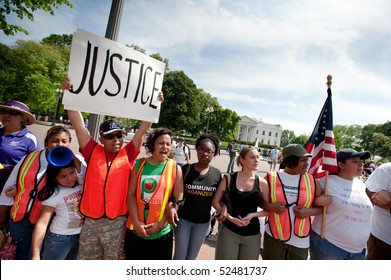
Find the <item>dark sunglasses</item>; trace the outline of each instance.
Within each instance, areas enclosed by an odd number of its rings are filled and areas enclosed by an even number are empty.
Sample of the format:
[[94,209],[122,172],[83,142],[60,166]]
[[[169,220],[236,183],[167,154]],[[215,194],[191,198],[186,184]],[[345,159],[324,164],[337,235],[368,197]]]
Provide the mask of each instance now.
[[105,139],[112,140],[116,137],[119,139],[123,138],[123,134],[121,133],[117,133],[119,134],[109,134],[103,135],[101,136]]
[[23,115],[20,112],[12,110],[8,110],[2,109],[1,111],[0,109],[0,114],[4,115],[8,115],[7,114],[11,116]]

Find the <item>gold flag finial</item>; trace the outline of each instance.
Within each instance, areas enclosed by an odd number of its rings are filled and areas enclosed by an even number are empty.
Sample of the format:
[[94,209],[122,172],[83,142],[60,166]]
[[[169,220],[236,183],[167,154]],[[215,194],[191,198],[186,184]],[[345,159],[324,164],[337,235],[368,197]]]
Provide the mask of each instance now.
[[333,76],[329,75],[327,77],[327,83],[326,83],[329,88],[330,88],[330,87],[332,83],[332,77]]

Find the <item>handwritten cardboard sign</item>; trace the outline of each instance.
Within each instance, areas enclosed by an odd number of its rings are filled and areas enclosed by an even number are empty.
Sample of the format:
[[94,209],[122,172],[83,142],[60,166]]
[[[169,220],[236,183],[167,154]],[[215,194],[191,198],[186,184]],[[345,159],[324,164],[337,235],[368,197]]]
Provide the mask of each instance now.
[[157,123],[159,118],[160,104],[157,97],[162,87],[165,65],[164,63],[126,46],[105,38],[99,37],[91,33],[78,29],[74,34],[71,49],[71,54],[68,74],[73,85],[73,89],[64,93],[63,102],[65,109],[87,112],[104,115],[143,120]]

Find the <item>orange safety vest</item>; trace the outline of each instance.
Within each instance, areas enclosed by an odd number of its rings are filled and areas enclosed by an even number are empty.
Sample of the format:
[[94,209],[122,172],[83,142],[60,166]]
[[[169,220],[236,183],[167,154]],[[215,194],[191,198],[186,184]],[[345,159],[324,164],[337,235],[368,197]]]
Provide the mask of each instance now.
[[[287,209],[281,214],[277,214],[270,211],[269,213],[268,220],[271,232],[273,237],[284,242],[288,241],[290,239],[292,230],[289,209]],[[315,192],[316,188],[315,179],[312,175],[306,173],[300,176],[297,205],[307,208],[311,208],[315,197]],[[271,203],[280,202],[287,204],[287,200],[285,194],[281,180],[276,172],[268,172],[267,176],[270,189],[270,193]],[[294,220],[294,234],[299,237],[305,238],[310,234],[311,224],[310,216],[303,219],[295,217]]]
[[96,219],[103,217],[105,214],[108,219],[114,219],[127,213],[127,203],[126,205],[129,178],[132,170],[133,164],[129,162],[128,156],[125,148],[122,148],[113,159],[110,166],[107,161],[105,152],[103,146],[97,144],[94,148],[88,161],[83,193],[80,204],[80,211],[84,216]]
[[[38,151],[34,151],[27,155],[23,161],[19,169],[17,177],[17,193],[14,198],[14,203],[12,207],[11,206],[10,216],[14,222],[18,222],[22,220],[28,213],[29,217],[30,224],[36,224],[40,214],[42,202],[37,199],[37,194],[42,188],[45,184],[46,180],[46,173],[37,183],[37,175],[40,169],[40,155],[45,150],[40,150]],[[28,207],[31,203],[31,207],[28,212]]]
[[[176,177],[177,167],[176,161],[167,158],[167,162],[164,168],[162,175],[150,200],[148,203],[149,207],[148,215],[146,221],[146,225],[154,222],[159,222],[163,219],[168,201],[171,196],[175,181]],[[145,202],[141,198],[141,177],[143,168],[146,162],[146,158],[143,158],[140,163],[137,173],[137,177],[136,196],[137,202],[138,218],[140,221],[144,221],[144,214]],[[126,225],[130,230],[135,229],[129,214]]]

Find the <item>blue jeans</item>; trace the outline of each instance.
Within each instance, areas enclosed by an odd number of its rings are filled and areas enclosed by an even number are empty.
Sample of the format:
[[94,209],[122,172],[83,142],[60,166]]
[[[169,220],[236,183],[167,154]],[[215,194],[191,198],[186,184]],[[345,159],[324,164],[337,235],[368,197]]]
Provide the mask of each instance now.
[[326,239],[321,238],[321,236],[315,232],[311,230],[310,239],[310,259],[313,260],[365,260],[366,249],[364,247],[361,253],[351,253],[336,246],[331,243]]
[[15,222],[11,219],[9,220],[8,229],[11,235],[12,239],[12,243],[17,245],[16,256],[16,260],[30,260],[32,256],[31,248],[32,234],[34,229],[34,225],[29,222],[28,218],[25,218],[19,222]]
[[78,239],[79,241],[79,234],[73,235],[61,235],[52,233],[49,231],[47,231],[44,243],[43,260],[76,260],[78,251],[79,244]]
[[183,218],[180,218],[177,225],[175,229],[175,247],[174,260],[196,260],[200,251],[202,245],[209,231],[210,225],[210,221],[203,223],[194,223],[187,220]]
[[227,168],[227,173],[234,173],[234,167],[235,163],[236,155],[234,156],[230,156],[230,160]]

